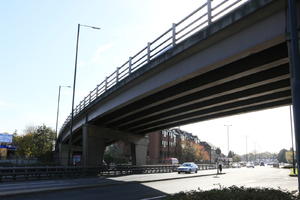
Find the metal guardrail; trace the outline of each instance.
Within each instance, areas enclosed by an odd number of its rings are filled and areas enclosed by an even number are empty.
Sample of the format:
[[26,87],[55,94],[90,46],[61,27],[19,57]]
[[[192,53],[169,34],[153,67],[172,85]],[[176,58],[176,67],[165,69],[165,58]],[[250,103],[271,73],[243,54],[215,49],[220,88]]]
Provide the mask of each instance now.
[[9,180],[20,180],[39,179],[43,179],[53,177],[63,177],[70,176],[75,177],[85,175],[93,174],[97,172],[97,170],[104,170],[101,168],[93,168],[71,167],[66,167],[60,166],[58,167],[1,167],[0,170],[0,181]]
[[[137,53],[129,58],[124,64],[119,67],[110,75],[106,77],[104,81],[97,85],[97,87],[88,94],[74,109],[74,117],[78,114],[92,102],[111,88],[149,62],[163,53],[167,51],[175,46],[187,38],[204,28],[210,25],[214,21],[219,18],[228,13],[242,4],[249,0],[207,0],[207,2],[203,4],[198,8],[186,17],[177,23],[173,23],[171,28],[170,28],[154,40],[146,44],[148,45],[142,49]],[[60,130],[61,132],[65,127],[71,120],[71,113],[65,121]]]
[[[77,178],[75,177],[94,176],[98,175],[103,176],[118,176],[134,174],[142,174],[163,173],[167,173],[176,172],[178,166],[174,165],[157,165],[139,166],[135,166],[119,165],[121,166],[106,167],[108,166],[96,167],[86,167],[70,166],[66,167],[62,166],[33,167],[0,167],[0,181],[10,181],[23,180],[44,179],[55,178],[68,177]],[[198,165],[200,170],[204,170],[215,169],[215,165],[204,164]]]

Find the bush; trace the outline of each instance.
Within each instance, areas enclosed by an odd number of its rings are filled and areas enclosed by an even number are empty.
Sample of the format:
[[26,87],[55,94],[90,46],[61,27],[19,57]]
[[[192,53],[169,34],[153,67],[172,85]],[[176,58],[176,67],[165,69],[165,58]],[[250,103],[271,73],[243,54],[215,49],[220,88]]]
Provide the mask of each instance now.
[[297,197],[291,193],[290,192],[273,189],[267,188],[248,188],[233,186],[232,186],[228,188],[214,189],[207,191],[195,191],[185,192],[187,193],[182,192],[172,195],[167,196],[166,199],[169,200],[296,200],[300,199],[299,197]]

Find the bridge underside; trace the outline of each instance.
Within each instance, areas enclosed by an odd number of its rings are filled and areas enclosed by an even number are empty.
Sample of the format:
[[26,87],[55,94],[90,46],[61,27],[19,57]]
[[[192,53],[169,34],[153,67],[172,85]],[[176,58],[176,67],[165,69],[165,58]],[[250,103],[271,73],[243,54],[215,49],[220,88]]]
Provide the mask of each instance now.
[[176,126],[188,124],[216,118],[276,107],[291,104],[291,94],[287,44],[284,42],[247,56],[218,68],[171,86],[154,94],[133,102],[118,110],[90,122],[95,125],[105,125],[106,127],[136,134],[143,134]]

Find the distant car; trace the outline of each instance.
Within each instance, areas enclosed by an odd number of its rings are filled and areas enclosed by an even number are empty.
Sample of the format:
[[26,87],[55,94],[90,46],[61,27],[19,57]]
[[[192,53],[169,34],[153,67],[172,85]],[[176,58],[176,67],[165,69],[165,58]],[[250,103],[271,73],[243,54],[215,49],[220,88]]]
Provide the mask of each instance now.
[[247,168],[254,168],[254,163],[250,162],[249,161],[246,165]]
[[238,163],[233,163],[232,166],[232,168],[241,168],[241,165]]
[[176,158],[168,158],[163,162],[166,164],[174,165],[178,165],[179,163],[178,159]]
[[240,162],[239,165],[240,163],[241,167],[245,167],[246,166],[246,162]]
[[195,163],[191,162],[187,162],[185,163],[184,163],[180,166],[177,168],[178,174],[182,172],[186,173],[190,173],[193,172],[197,173],[198,169],[199,169],[197,165]]
[[262,162],[261,161],[260,166],[265,166],[264,162]]

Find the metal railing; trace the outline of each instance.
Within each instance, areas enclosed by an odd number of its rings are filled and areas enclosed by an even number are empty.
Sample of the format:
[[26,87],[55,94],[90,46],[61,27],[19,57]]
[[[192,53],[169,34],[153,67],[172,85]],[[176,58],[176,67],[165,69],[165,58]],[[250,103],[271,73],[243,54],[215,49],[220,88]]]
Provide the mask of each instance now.
[[[231,11],[249,0],[214,0],[216,1],[207,0],[207,2],[203,4],[198,8],[186,17],[177,23],[173,23],[171,28],[170,28],[154,40],[146,44],[148,45],[142,49],[137,53],[129,58],[124,64],[119,67],[110,75],[106,77],[104,81],[97,85],[97,87],[88,94],[74,109],[74,117],[78,114],[92,102],[111,88],[146,64],[152,60],[175,46],[187,38],[204,28],[210,25],[214,21],[220,18]],[[65,127],[71,120],[71,113],[65,121],[60,130],[61,132]]]
[[[118,176],[136,174],[142,174],[165,173],[171,173],[177,171],[177,165],[148,165],[142,166],[120,165],[110,167],[105,166],[95,167],[91,167],[69,166],[61,166],[27,167],[0,167],[0,182],[3,181],[29,180],[40,179],[58,178],[65,177],[70,177],[72,178],[90,176]],[[198,164],[199,170],[205,170],[216,169],[215,164]]]

